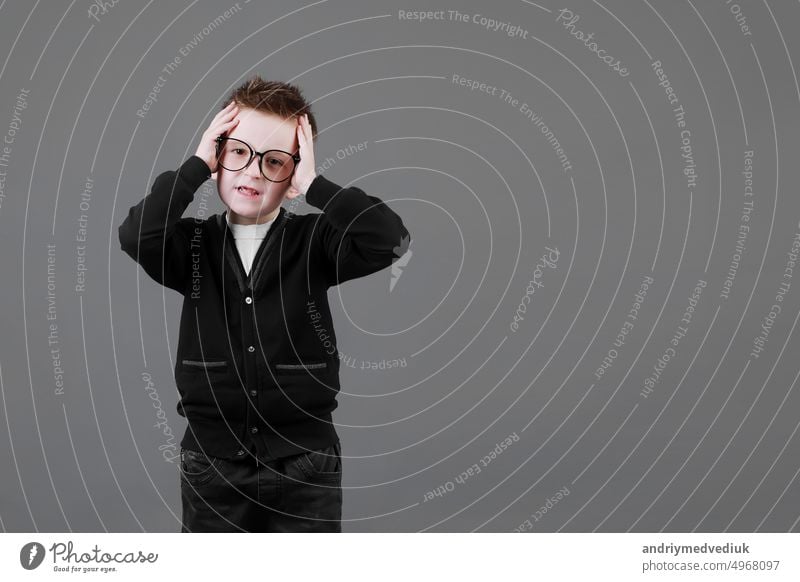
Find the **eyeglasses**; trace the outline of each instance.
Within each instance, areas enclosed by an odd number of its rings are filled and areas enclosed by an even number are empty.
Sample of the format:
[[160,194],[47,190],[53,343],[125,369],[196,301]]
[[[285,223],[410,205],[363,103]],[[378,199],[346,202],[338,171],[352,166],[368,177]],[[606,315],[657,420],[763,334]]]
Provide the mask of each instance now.
[[290,178],[300,158],[299,154],[291,154],[282,150],[274,149],[263,152],[257,152],[247,143],[239,139],[220,136],[216,138],[217,144],[216,152],[218,164],[225,169],[231,171],[239,171],[248,167],[255,157],[259,155],[260,161],[259,167],[262,174],[267,180],[274,182],[282,182]]

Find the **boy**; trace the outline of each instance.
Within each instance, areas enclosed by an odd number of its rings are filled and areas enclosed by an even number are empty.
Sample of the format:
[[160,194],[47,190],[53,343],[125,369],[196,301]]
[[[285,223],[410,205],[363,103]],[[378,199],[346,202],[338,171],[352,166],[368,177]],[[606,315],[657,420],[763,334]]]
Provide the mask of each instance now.
[[[354,186],[343,188],[315,171],[313,145],[317,132],[314,114],[296,86],[255,76],[232,92],[203,135],[196,152],[175,171],[164,172],[155,179],[151,192],[131,210],[119,229],[120,245],[154,280],[184,295],[175,371],[179,395],[178,411],[189,423],[181,443],[182,531],[341,531],[341,449],[331,416],[339,389],[339,357],[326,293],[329,287],[382,270],[398,258],[393,249],[408,242],[410,236],[400,217],[379,199]],[[214,178],[226,211],[203,220],[181,217],[197,190],[209,177]],[[282,199],[300,196],[323,212],[297,216],[281,207]],[[331,341],[320,340],[319,329],[324,329]]]

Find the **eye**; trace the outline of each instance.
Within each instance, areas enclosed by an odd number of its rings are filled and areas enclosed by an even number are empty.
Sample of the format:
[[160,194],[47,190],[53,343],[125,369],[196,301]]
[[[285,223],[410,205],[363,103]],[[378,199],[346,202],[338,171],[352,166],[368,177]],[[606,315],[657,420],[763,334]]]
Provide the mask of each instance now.
[[280,160],[276,158],[269,158],[268,162],[269,162],[270,165],[283,166],[283,162]]

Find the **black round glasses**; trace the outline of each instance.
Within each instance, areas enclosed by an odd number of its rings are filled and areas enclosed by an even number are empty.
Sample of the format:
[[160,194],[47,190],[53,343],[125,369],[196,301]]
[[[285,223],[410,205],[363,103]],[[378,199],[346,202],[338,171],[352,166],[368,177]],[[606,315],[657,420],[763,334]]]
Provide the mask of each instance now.
[[257,155],[260,159],[260,171],[267,180],[274,182],[282,182],[290,178],[300,158],[299,154],[292,154],[282,150],[274,149],[263,152],[257,152],[247,143],[239,139],[220,136],[216,138],[217,144],[216,150],[217,162],[223,168],[230,171],[239,171],[247,168]]

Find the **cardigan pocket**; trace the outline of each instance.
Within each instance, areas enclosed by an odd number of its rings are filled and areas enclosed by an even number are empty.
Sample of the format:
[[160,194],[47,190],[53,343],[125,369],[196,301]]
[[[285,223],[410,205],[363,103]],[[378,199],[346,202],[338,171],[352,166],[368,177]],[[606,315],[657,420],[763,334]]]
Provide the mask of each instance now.
[[247,401],[236,378],[234,365],[228,361],[215,358],[190,358],[179,359],[180,364],[176,379],[178,390],[181,396],[180,407],[185,413],[186,418],[192,421],[220,422],[221,420],[229,422],[245,422],[247,411]]
[[324,361],[318,361],[316,362],[292,363],[273,364],[276,371],[287,372],[305,372],[306,370],[321,369],[327,369],[328,363]]
[[201,369],[206,368],[222,368],[227,366],[228,362],[224,360],[201,360],[183,359],[182,362],[185,366],[188,366]]

